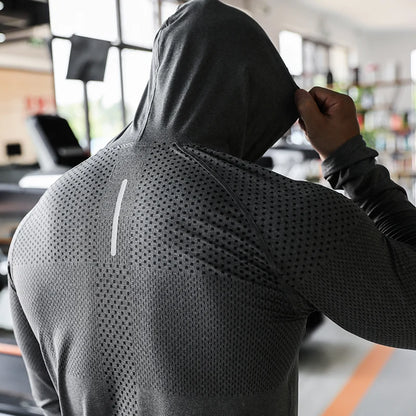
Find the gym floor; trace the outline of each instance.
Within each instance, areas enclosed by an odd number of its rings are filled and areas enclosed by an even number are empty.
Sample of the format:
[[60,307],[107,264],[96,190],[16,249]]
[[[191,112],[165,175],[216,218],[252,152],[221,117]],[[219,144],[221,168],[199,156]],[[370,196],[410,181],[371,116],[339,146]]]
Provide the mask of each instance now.
[[416,416],[416,397],[415,393],[416,377],[416,351],[402,350],[381,346],[364,340],[347,332],[326,318],[323,325],[317,329],[305,343],[302,348],[300,356],[299,395],[299,416]]
[[[416,352],[385,347],[366,341],[347,332],[326,318],[324,322],[307,340],[301,350],[299,368],[299,416],[416,416],[416,397],[415,393],[416,377]],[[5,391],[26,397],[30,396],[30,390],[22,359],[16,355],[12,345],[13,341],[8,331],[0,330],[0,392]],[[3,290],[0,294],[0,327],[10,327],[10,319],[8,315],[7,292]]]

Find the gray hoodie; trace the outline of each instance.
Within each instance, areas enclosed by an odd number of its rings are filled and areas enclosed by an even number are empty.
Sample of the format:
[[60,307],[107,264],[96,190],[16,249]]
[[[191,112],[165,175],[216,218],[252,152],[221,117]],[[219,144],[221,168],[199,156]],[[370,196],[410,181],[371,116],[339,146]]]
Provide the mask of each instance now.
[[321,186],[292,180],[253,164],[297,119],[293,95],[296,87],[265,32],[248,16],[215,0],[194,0],[182,6],[161,28],[155,40],[151,77],[133,122],[103,150],[67,173],[50,188],[20,225],[10,249],[9,264],[10,296],[16,336],[24,358],[36,402],[47,415],[238,416],[293,416],[297,414],[298,353],[308,315],[317,309],[348,330],[364,338],[395,347],[416,348],[416,252],[416,211],[401,188],[392,182],[386,169],[375,164],[376,152],[367,148],[360,136],[354,137],[324,162],[324,173],[334,187],[345,188],[353,200]]

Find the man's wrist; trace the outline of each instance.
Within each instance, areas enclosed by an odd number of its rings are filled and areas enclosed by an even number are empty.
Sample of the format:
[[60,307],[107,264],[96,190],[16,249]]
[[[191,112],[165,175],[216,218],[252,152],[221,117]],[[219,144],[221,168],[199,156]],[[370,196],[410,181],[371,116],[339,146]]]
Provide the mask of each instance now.
[[366,144],[361,135],[358,135],[351,138],[332,153],[322,162],[322,169],[323,175],[326,179],[337,172],[338,172],[365,159],[373,159],[378,156],[378,152],[366,146]]

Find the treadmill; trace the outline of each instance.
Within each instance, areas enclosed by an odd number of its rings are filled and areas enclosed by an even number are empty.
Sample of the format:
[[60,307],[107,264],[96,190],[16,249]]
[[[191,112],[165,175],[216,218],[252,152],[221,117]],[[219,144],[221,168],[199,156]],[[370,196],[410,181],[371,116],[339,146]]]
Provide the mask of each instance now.
[[[37,115],[29,118],[27,124],[38,156],[39,168],[27,172],[27,168],[16,167],[12,168],[5,167],[0,178],[0,292],[7,284],[7,254],[12,237],[19,223],[38,201],[48,187],[65,172],[88,158],[89,154],[83,150],[68,123],[65,119],[55,115]],[[20,351],[10,328],[2,327],[0,333],[0,416],[26,416],[43,415],[42,411],[36,407],[31,394],[30,387],[26,371]],[[0,296],[4,299],[6,292],[1,292]]]
[[67,121],[63,118],[56,115],[34,115],[27,120],[28,129],[37,153],[39,168],[26,172],[21,176],[15,173],[8,175],[2,172],[3,181],[0,177],[0,248],[7,255],[7,249],[17,225],[38,201],[46,189],[65,172],[87,159],[89,155],[80,145]]

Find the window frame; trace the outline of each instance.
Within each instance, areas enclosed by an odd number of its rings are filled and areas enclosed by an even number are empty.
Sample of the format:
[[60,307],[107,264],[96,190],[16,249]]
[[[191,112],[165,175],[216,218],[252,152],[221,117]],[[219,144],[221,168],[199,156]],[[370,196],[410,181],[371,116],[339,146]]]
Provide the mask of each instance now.
[[[152,48],[146,46],[134,45],[129,43],[125,43],[123,39],[123,27],[121,15],[121,0],[115,0],[116,14],[117,41],[111,41],[111,47],[116,48],[118,52],[119,68],[119,76],[121,95],[120,103],[121,107],[122,122],[124,126],[127,124],[127,112],[125,100],[124,86],[123,63],[122,54],[124,49],[147,52],[152,52]],[[179,5],[185,1],[177,0],[152,0],[156,11],[154,24],[160,27],[162,23],[162,3],[173,3]],[[70,41],[70,37],[67,36],[63,36],[52,33],[51,36],[51,44],[54,39],[61,39]],[[54,60],[52,57],[52,69],[54,74]],[[51,56],[52,54],[52,48],[51,50]]]

